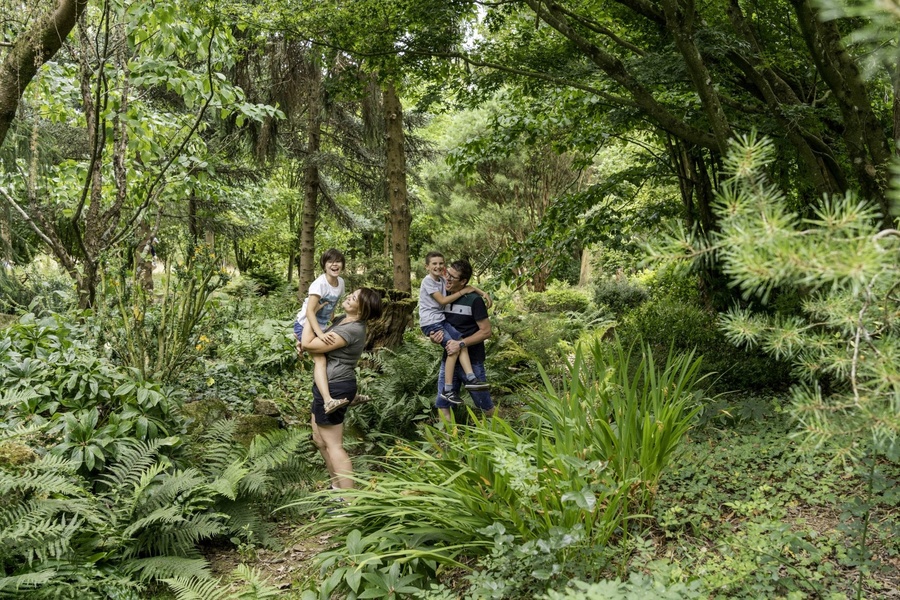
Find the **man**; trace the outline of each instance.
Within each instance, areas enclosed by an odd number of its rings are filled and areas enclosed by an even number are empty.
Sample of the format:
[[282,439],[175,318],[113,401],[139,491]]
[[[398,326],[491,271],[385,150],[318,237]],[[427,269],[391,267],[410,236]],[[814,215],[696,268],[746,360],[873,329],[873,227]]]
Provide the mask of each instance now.
[[[446,345],[446,353],[451,354],[458,353],[462,347],[467,348],[473,371],[478,380],[483,381],[487,378],[484,367],[485,355],[484,341],[492,336],[492,331],[485,303],[481,296],[473,292],[465,295],[455,301],[444,306],[446,321],[461,333],[460,340],[450,340]],[[456,260],[447,267],[446,288],[448,297],[468,286],[472,273],[472,267],[467,260]],[[468,390],[475,404],[488,418],[494,414],[494,406],[489,391]],[[438,396],[436,405],[443,417],[449,420],[451,413],[451,404],[440,392],[444,389],[445,369],[442,361],[438,383]],[[464,377],[461,365],[457,361],[453,389],[457,394]],[[434,331],[429,337],[434,343],[441,343],[444,331]]]

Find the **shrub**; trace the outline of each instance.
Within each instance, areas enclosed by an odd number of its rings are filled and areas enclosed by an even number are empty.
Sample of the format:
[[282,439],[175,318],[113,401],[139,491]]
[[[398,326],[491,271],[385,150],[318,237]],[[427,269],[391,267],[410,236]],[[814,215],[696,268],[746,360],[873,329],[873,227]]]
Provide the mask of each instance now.
[[528,312],[566,312],[570,311],[579,312],[587,311],[590,307],[590,300],[583,292],[569,288],[555,287],[542,292],[533,292],[525,294],[524,301],[525,307]]
[[[729,341],[749,348],[760,348],[775,357],[791,361],[802,384],[794,388],[795,415],[807,439],[816,445],[838,438],[847,454],[858,455],[872,449],[895,460],[900,459],[900,421],[897,409],[898,390],[897,357],[900,353],[897,289],[900,283],[900,233],[895,229],[880,230],[881,216],[874,205],[849,195],[824,199],[809,218],[803,219],[789,210],[784,193],[769,181],[766,174],[774,158],[773,143],[748,135],[734,143],[725,160],[732,176],[719,192],[715,209],[721,226],[709,240],[687,239],[678,234],[669,238],[661,255],[674,260],[714,255],[733,282],[745,295],[766,303],[775,289],[804,293],[800,313],[768,315],[737,307],[721,320]],[[872,445],[860,443],[866,437]]]
[[22,268],[0,265],[0,313],[15,313],[34,312],[38,314],[56,311],[64,311],[74,306],[76,302],[71,278],[62,272],[35,264]]
[[648,294],[644,287],[625,278],[617,278],[600,279],[594,285],[594,302],[599,306],[607,306],[617,317],[627,310],[637,306],[647,300]]
[[737,390],[779,389],[785,387],[791,382],[790,365],[756,349],[741,349],[728,342],[724,333],[718,328],[718,316],[693,304],[670,298],[664,298],[657,301],[646,302],[624,316],[618,329],[619,335],[629,342],[642,339],[659,352],[671,347],[681,351],[695,350],[697,354],[704,357],[703,372],[717,374],[713,380],[718,390]]
[[382,348],[371,356],[373,370],[360,370],[360,392],[372,396],[372,401],[352,409],[348,415],[347,422],[350,427],[358,428],[369,436],[373,433],[414,437],[417,425],[429,416],[437,393],[437,381],[442,352],[441,346],[431,343],[418,330],[407,332],[404,337],[404,343],[394,350]]
[[174,414],[179,400],[172,391],[146,381],[134,370],[120,368],[96,354],[82,339],[87,334],[75,318],[59,315],[38,318],[27,313],[5,331],[6,337],[0,341],[0,377],[8,394],[16,394],[16,399],[0,403],[0,421],[11,427],[34,425],[48,428],[40,442],[49,450],[70,460],[85,473],[102,469],[106,461],[117,456],[122,444],[165,437],[178,432],[180,427]]
[[255,267],[243,273],[257,285],[255,291],[258,295],[265,296],[284,287],[286,283],[284,276],[280,273],[271,268],[261,267]]

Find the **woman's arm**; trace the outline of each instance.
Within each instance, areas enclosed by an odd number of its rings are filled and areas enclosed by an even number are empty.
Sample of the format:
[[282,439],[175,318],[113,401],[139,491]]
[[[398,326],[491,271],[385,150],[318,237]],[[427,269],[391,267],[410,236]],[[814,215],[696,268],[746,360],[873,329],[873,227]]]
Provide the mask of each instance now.
[[347,342],[344,338],[333,332],[328,332],[322,337],[317,337],[307,341],[306,339],[306,333],[304,330],[304,342],[303,346],[304,350],[313,354],[325,354],[332,351],[346,346]]

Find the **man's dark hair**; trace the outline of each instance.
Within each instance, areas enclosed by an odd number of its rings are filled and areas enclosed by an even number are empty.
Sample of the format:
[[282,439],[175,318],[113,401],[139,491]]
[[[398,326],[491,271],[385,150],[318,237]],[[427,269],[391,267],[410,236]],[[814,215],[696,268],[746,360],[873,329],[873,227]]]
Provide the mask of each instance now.
[[431,251],[426,255],[425,259],[425,263],[426,265],[430,263],[431,259],[437,257],[444,258],[444,255],[442,253],[435,251]]
[[466,259],[459,259],[452,262],[449,267],[453,268],[458,273],[460,281],[468,283],[472,275],[472,266]]
[[342,252],[334,248],[330,248],[322,254],[320,261],[320,266],[323,271],[325,270],[325,266],[327,262],[341,262],[343,266],[346,266],[345,258]]

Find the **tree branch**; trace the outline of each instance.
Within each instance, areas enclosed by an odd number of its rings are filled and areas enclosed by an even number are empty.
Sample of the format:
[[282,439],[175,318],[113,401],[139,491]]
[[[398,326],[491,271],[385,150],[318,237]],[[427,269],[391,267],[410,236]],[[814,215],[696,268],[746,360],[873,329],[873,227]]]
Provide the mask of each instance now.
[[39,67],[54,56],[62,46],[66,38],[88,5],[88,0],[59,0],[56,8],[42,17],[28,32],[21,36],[11,45],[12,49],[7,55],[0,67],[0,144],[1,146],[17,111],[18,105],[24,90],[37,73]]

